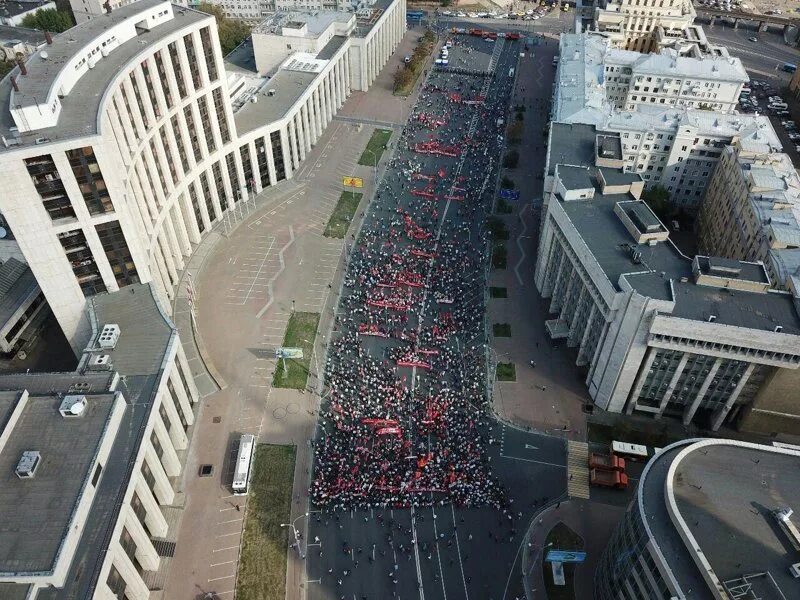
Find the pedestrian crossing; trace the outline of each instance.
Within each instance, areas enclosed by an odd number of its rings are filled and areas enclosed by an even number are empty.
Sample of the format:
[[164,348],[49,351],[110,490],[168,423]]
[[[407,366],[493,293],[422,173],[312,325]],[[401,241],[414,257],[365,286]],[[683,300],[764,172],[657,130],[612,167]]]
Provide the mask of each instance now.
[[568,440],[567,473],[568,471],[568,495],[572,498],[578,498],[589,499],[590,495],[589,484],[588,453],[588,444],[585,442],[580,442]]

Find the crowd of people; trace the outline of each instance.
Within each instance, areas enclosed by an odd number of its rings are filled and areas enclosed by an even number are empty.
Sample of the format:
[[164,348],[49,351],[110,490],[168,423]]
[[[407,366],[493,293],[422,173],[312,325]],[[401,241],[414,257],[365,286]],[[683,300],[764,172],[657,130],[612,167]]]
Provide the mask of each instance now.
[[484,222],[493,202],[504,133],[503,121],[513,80],[499,73],[491,77],[467,77],[442,71],[430,74],[412,115],[396,143],[396,149],[351,251],[325,368],[326,389],[320,415],[320,431],[315,441],[315,466],[310,495],[318,507],[338,508],[418,506],[451,502],[458,506],[507,506],[502,488],[494,477],[488,452],[490,419],[487,393],[485,304],[489,238]]

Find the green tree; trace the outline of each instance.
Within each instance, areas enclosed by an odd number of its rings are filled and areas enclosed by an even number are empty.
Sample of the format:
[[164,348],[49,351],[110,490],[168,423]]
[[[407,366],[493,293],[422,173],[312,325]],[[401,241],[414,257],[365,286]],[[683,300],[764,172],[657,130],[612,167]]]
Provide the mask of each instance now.
[[37,30],[48,31],[55,33],[60,33],[72,27],[74,24],[71,14],[66,11],[62,11],[55,9],[44,9],[25,16],[21,22],[21,26]]
[[8,61],[0,61],[0,79],[6,76],[14,67],[15,63]]
[[414,74],[411,69],[402,67],[397,69],[394,76],[394,90],[400,90],[405,89],[411,85],[414,79]]
[[672,207],[670,200],[670,195],[666,188],[660,185],[656,185],[644,190],[642,194],[642,198],[656,215],[663,218],[671,213]]
[[246,39],[250,35],[251,29],[248,25],[241,21],[225,17],[223,9],[219,6],[204,3],[199,5],[198,9],[209,14],[215,16],[217,22],[218,34],[223,55],[227,55]]

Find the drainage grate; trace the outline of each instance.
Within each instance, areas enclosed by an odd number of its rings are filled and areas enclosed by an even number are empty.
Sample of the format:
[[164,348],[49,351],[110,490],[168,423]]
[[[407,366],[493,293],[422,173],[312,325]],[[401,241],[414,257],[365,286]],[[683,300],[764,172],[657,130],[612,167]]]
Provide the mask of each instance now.
[[199,471],[199,476],[202,477],[208,477],[212,475],[213,473],[213,465],[209,464],[204,464],[200,466]]
[[151,539],[151,541],[158,555],[165,558],[174,557],[175,552],[176,544],[175,542],[163,540]]
[[217,424],[221,423],[222,419],[220,416],[215,416],[217,417],[213,417],[212,422],[215,424]]

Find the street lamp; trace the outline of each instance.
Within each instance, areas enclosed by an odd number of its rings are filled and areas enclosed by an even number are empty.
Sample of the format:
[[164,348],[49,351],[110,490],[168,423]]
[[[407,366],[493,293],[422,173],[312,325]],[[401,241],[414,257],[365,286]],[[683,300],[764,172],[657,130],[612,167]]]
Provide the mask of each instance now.
[[378,162],[377,157],[373,150],[368,147],[364,149],[364,153],[369,153],[372,157],[373,161],[374,177],[374,184],[377,185],[377,166]]
[[297,548],[298,554],[302,560],[305,558],[305,554],[302,551],[300,545],[300,540],[297,528],[296,528],[295,524],[297,520],[309,516],[308,512],[300,515],[293,520],[287,524],[281,523],[280,526],[283,527],[291,527],[295,539],[295,543]]

